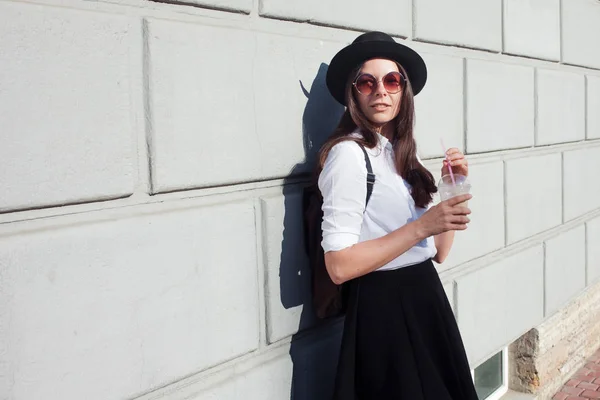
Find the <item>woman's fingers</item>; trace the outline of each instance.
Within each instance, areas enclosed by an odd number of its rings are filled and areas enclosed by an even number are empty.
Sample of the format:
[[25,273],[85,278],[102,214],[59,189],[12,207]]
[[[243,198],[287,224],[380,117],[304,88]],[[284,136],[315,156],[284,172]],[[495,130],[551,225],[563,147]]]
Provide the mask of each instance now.
[[471,214],[471,210],[467,207],[458,205],[458,206],[453,207],[453,214],[456,215],[467,215]]
[[471,213],[470,209],[460,204],[472,198],[472,194],[463,194],[444,201],[429,209],[422,217],[425,224],[433,235],[448,231],[457,230],[465,230],[470,222],[470,219],[467,215]]
[[464,154],[463,154],[460,152],[457,153],[449,154],[447,158],[451,161],[463,159],[465,158]]
[[[447,200],[446,199],[446,204],[451,207],[454,207],[458,205],[471,199],[472,198],[472,194],[463,194],[451,198]],[[462,207],[460,208],[464,208],[468,210],[468,208],[460,206]]]
[[457,153],[461,153],[462,154],[458,148],[454,147],[450,148],[446,151],[446,153],[449,157],[450,156]]
[[464,156],[462,157],[457,157],[453,159],[450,159],[450,162],[449,162],[451,166],[465,165],[466,166],[468,165],[468,161]]
[[464,215],[446,215],[444,219],[443,220],[446,225],[463,224],[468,224],[470,221],[469,217],[468,217]]
[[455,224],[468,224],[470,221],[471,220],[467,217],[463,215],[455,215],[452,222]]
[[451,166],[457,166],[461,165],[468,166],[468,162],[464,155],[461,151],[456,148],[450,148],[446,153],[447,158],[447,162],[449,162]]

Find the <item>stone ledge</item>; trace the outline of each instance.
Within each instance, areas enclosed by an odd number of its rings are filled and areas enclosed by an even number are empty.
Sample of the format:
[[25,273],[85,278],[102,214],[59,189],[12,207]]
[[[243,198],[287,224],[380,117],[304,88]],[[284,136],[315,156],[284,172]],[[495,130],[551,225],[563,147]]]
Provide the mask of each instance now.
[[560,310],[548,318],[541,324],[525,334],[509,347],[510,357],[513,361],[510,366],[510,388],[535,395],[537,399],[549,399],[586,361],[600,346],[600,282],[590,287]]
[[500,400],[536,400],[535,396],[531,394],[523,393],[510,390],[505,394],[505,395],[500,398]]

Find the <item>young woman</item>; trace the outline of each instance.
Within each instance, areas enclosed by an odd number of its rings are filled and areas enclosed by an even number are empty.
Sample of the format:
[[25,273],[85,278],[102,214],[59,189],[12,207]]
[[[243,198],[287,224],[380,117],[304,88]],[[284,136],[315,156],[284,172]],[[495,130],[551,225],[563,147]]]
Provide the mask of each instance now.
[[[433,176],[418,160],[413,132],[414,108],[413,98],[425,85],[427,73],[425,63],[416,52],[380,32],[370,32],[360,36],[333,58],[327,73],[327,85],[333,97],[347,108],[337,129],[321,150],[320,161],[319,188],[323,197],[323,245],[327,269],[333,281],[338,284],[346,282],[349,295],[335,387],[335,400],[471,400],[477,398],[464,348],[454,316],[432,261],[443,262],[451,248],[455,231],[467,229],[469,209],[459,204],[471,198],[466,194],[430,207],[432,196],[437,190]],[[455,173],[468,175],[468,163],[460,151],[454,148],[447,151],[451,165],[443,161],[442,175],[452,168]],[[361,145],[366,151],[376,179],[367,204],[367,171],[365,155]]]

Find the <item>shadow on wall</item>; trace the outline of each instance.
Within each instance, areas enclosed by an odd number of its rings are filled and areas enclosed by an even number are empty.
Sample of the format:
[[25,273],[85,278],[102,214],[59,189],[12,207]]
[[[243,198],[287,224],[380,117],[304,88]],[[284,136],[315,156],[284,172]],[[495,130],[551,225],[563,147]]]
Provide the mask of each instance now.
[[298,90],[302,90],[307,99],[302,122],[302,126],[305,160],[293,168],[283,187],[285,213],[280,261],[280,288],[281,302],[285,309],[297,308],[300,313],[299,332],[292,339],[290,354],[293,364],[293,375],[290,399],[295,400],[327,400],[331,398],[341,335],[341,325],[339,321],[331,323],[320,323],[313,314],[311,302],[310,271],[304,248],[302,221],[302,185],[294,184],[293,180],[300,175],[312,173],[316,165],[319,149],[336,127],[343,112],[343,107],[332,98],[326,87],[325,80],[327,65],[321,64],[309,90],[304,82],[299,82]]

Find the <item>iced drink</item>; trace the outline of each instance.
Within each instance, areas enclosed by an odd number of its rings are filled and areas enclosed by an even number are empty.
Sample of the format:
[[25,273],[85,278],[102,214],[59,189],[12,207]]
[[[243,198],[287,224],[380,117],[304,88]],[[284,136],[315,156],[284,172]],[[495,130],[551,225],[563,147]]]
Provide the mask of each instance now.
[[[438,191],[442,202],[456,196],[470,193],[471,185],[467,177],[462,175],[454,174],[454,184],[450,175],[444,175],[439,182],[438,187]],[[468,201],[463,202],[458,205],[468,207]]]

